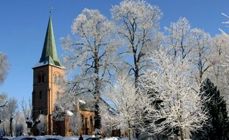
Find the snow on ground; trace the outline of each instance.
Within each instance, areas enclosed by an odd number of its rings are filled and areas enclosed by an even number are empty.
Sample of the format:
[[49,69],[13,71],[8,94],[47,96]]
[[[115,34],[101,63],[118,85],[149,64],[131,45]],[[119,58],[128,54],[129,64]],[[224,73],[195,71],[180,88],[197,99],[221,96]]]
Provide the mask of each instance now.
[[63,137],[61,136],[55,136],[51,135],[47,135],[45,136],[36,136],[36,140],[46,140],[48,138],[63,139]]
[[[68,137],[64,137],[64,139],[62,140],[79,140],[79,137],[77,136],[70,136]],[[84,139],[86,139],[85,137]]]
[[20,137],[16,137],[11,140],[19,140],[27,138],[35,138],[31,136],[18,136]]
[[[69,137],[64,137],[63,140],[79,140],[79,136],[67,136]],[[83,139],[85,140],[90,137],[92,136],[87,135],[83,135]]]
[[[11,139],[14,140],[21,140],[25,138],[35,138],[35,140],[45,140],[49,138],[54,138],[58,140],[79,140],[79,136],[70,136],[66,137],[58,136],[47,135],[45,136],[35,136],[37,137],[31,136],[21,136],[12,138],[11,136]],[[116,137],[107,137],[100,140],[128,140],[128,138],[119,138],[119,139]],[[83,135],[83,139],[85,140],[90,137],[91,137],[93,136]],[[135,140],[137,139],[132,139]]]

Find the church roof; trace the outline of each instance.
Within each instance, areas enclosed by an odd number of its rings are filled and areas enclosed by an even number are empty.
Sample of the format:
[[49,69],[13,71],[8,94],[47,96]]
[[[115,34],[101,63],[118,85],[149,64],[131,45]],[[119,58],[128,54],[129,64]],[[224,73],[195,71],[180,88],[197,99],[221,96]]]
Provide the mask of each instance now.
[[49,20],[47,29],[44,43],[42,52],[41,57],[39,61],[39,65],[38,63],[37,66],[47,65],[48,64],[56,66],[62,67],[62,66],[58,57],[56,47],[55,39],[53,29],[52,20],[50,16],[49,19]]

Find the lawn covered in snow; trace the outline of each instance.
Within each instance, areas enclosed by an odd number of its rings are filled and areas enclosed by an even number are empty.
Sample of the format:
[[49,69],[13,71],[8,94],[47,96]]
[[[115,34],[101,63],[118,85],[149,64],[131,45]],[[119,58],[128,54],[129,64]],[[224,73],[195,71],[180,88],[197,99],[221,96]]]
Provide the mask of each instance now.
[[[66,137],[58,136],[46,135],[48,136],[35,136],[37,137],[31,136],[22,136],[11,138],[8,137],[9,139],[14,140],[45,140],[49,139],[60,140],[79,140],[79,136],[70,136]],[[111,137],[107,137],[105,138],[101,138],[101,140],[128,140],[128,138],[123,138]],[[86,139],[91,137],[93,136],[83,135],[83,139],[86,140]]]

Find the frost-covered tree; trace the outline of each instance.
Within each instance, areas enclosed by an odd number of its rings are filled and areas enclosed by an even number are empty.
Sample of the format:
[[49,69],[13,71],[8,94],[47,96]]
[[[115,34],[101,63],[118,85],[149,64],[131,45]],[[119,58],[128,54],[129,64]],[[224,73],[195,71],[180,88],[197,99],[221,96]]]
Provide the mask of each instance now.
[[[229,78],[228,74],[229,74],[228,68],[229,68],[228,58],[229,48],[228,49],[229,43],[229,38],[222,34],[218,35],[213,38],[213,43],[212,47],[213,51],[212,50],[211,56],[213,64],[211,68],[209,69],[208,73],[208,77],[215,83],[219,90],[221,94],[222,95],[224,96],[226,101],[228,101],[229,97],[229,93],[228,95],[229,89],[228,87],[229,83]],[[227,103],[228,105],[228,102]]]
[[207,75],[208,74],[206,74],[209,69],[213,64],[212,65],[211,55],[210,55],[212,50],[211,47],[212,44],[211,40],[211,36],[207,33],[200,29],[194,28],[196,29],[192,29],[191,34],[191,41],[193,46],[192,59],[193,57],[192,61],[195,68],[193,73],[195,77],[196,81],[199,85],[200,86],[202,82]]
[[112,136],[112,131],[115,130],[122,130],[119,125],[119,121],[117,117],[116,118],[116,113],[117,113],[113,106],[112,101],[111,99],[107,98],[104,96],[102,96],[100,104],[101,110],[100,109],[101,116],[102,120],[101,118],[102,129],[104,130],[103,133],[106,136]]
[[79,135],[80,130],[79,132],[79,130],[82,125],[82,120],[81,116],[79,112],[77,112],[72,116],[71,117],[71,121],[70,119],[71,123],[70,121],[71,128],[73,132],[74,135]]
[[14,99],[9,99],[9,101],[7,105],[7,108],[8,118],[10,122],[9,126],[10,130],[10,136],[13,136],[13,120],[15,116],[17,105],[17,101]]
[[31,100],[27,100],[29,101],[27,102],[23,99],[20,104],[21,110],[26,121],[26,119],[31,119],[31,117],[32,105]]
[[8,69],[8,63],[6,55],[0,52],[0,84],[3,82],[6,76]]
[[229,91],[228,87],[229,83],[229,75],[228,77],[229,71],[229,63],[228,59],[229,57],[228,52],[229,36],[228,32],[229,22],[229,16],[227,14],[223,13],[222,14],[226,19],[227,20],[222,23],[225,25],[226,29],[222,30],[221,28],[220,30],[222,34],[222,35],[226,41],[225,43],[226,47],[227,45],[226,50],[222,51],[225,53],[224,59],[222,61],[222,65],[221,65],[224,72],[223,77],[223,79],[220,79],[223,84],[222,84],[224,88],[223,88],[224,91],[223,92],[221,91],[222,89],[220,89],[221,93],[224,94],[224,95],[226,99],[228,108],[227,106],[228,112],[229,110],[229,96],[228,91]]
[[212,56],[211,54],[213,65],[210,70],[209,75],[211,76],[211,80],[212,78],[215,84],[216,82],[217,87],[218,87],[223,91],[226,87],[223,86],[226,85],[227,85],[225,79],[226,81],[225,73],[225,69],[224,65],[226,61],[228,52],[229,54],[228,44],[229,46],[229,39],[226,39],[228,38],[221,34],[220,35],[216,35],[213,39],[212,44]]
[[[119,128],[123,130],[128,130],[128,135],[130,140],[135,129],[135,128],[139,128],[140,130],[144,128],[143,117],[143,113],[146,107],[150,107],[149,105],[149,101],[147,97],[148,96],[142,96],[141,94],[137,93],[133,83],[129,81],[127,77],[125,76],[119,76],[119,77],[113,88],[112,88],[107,92],[106,96],[112,100],[112,105],[114,110],[114,114],[110,114],[110,112],[105,112],[101,113],[102,115],[103,122],[108,122],[110,119],[109,125],[113,125],[115,128]],[[107,111],[109,110],[104,110]]]
[[[169,135],[177,134],[180,138],[182,140],[189,138],[192,132],[194,132],[202,127],[207,118],[206,113],[202,109],[202,102],[198,91],[194,90],[196,85],[190,77],[190,66],[189,61],[181,61],[180,58],[173,59],[173,56],[168,55],[165,51],[160,51],[152,55],[155,57],[151,60],[154,62],[154,69],[146,73],[142,78],[142,87],[145,87],[144,93],[147,94],[147,89],[150,90],[154,89],[156,92],[154,96],[149,99],[154,103],[152,107],[148,108],[148,112],[145,116],[146,120],[151,120],[150,124],[146,127],[149,133],[157,134],[161,134],[161,133]],[[159,105],[153,102],[159,100],[163,101]]]
[[0,97],[1,97],[5,98],[3,99],[7,101],[7,105],[2,108],[1,107],[0,113],[1,111],[0,115],[0,119],[3,123],[4,121],[5,126],[4,124],[4,129],[10,130],[7,133],[12,136],[13,134],[13,120],[15,117],[16,110],[17,106],[17,102],[16,100],[12,98],[8,98],[7,95],[0,95]]
[[[28,129],[26,124],[30,121],[33,122],[31,121],[32,119],[31,117],[32,113],[31,115],[32,108],[32,104],[31,100],[28,100],[27,102],[23,99],[20,104],[20,106],[21,112],[18,112],[16,118],[16,127],[19,127],[14,129],[17,129],[23,132],[22,134],[26,134],[30,133],[30,129],[29,127]],[[15,135],[20,134],[19,132]]]
[[0,108],[5,107],[7,103],[5,96],[6,95],[1,94],[0,97]]
[[14,124],[14,133],[16,136],[27,135],[28,133],[27,131],[26,118],[25,118],[23,113],[19,111],[19,113],[18,111],[15,115]]
[[7,96],[4,94],[0,94],[0,108],[1,108],[0,112],[1,116],[0,114],[0,120],[1,122],[0,125],[3,121],[4,120],[6,119],[4,112],[5,112],[5,108],[2,108],[6,106],[7,102]]
[[105,17],[97,10],[84,9],[81,14],[78,15],[75,19],[72,26],[72,30],[75,40],[70,38],[71,37],[66,37],[63,41],[63,45],[66,51],[67,51],[65,59],[68,66],[76,71],[77,67],[80,74],[81,84],[78,85],[78,81],[73,81],[73,89],[75,88],[74,86],[78,86],[79,91],[74,91],[79,93],[88,92],[93,93],[95,97],[95,128],[100,128],[99,106],[98,105],[100,94],[102,89],[109,81],[112,75],[115,61],[113,56],[116,49],[116,43],[113,38],[114,25]]
[[39,122],[36,127],[37,127],[38,133],[38,135],[44,135],[46,133],[47,129],[47,123],[46,125],[47,120],[45,119],[47,119],[44,115],[40,114],[38,119],[39,121]]
[[170,24],[171,25],[167,28],[166,29],[168,33],[167,42],[168,40],[168,45],[171,49],[171,53],[175,56],[173,57],[181,57],[183,59],[189,55],[192,49],[191,44],[190,46],[190,42],[191,28],[189,22],[185,17],[182,17],[178,19],[179,20],[175,22]]
[[[9,67],[6,55],[0,52],[0,83],[1,85],[4,81],[8,70],[8,68]],[[5,106],[7,102],[4,95],[0,95],[0,108]]]
[[138,78],[142,75],[144,67],[145,69],[149,64],[146,59],[149,51],[150,53],[154,48],[155,43],[151,43],[157,40],[158,43],[158,31],[158,27],[159,20],[161,16],[160,8],[151,5],[144,0],[124,0],[118,5],[113,6],[111,10],[113,19],[116,21],[117,28],[117,32],[122,39],[124,48],[121,50],[126,50],[120,53],[124,55],[127,61],[123,61],[127,64],[129,73],[130,74],[134,75],[135,87],[137,87]]

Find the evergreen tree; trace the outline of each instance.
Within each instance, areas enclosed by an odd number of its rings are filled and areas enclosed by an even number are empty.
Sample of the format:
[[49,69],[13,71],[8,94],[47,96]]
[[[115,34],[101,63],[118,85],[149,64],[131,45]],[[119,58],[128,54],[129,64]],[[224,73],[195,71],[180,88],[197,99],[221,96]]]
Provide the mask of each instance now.
[[[227,114],[226,103],[222,96],[220,96],[220,93],[216,86],[207,78],[203,83],[201,87],[202,97],[202,98],[204,105],[203,109],[208,111],[209,119],[203,130],[202,134],[203,138],[201,138],[198,135],[199,139],[216,140],[224,140],[228,139],[227,135],[228,131],[228,124],[229,118],[228,120]],[[204,131],[204,135],[203,133]]]

